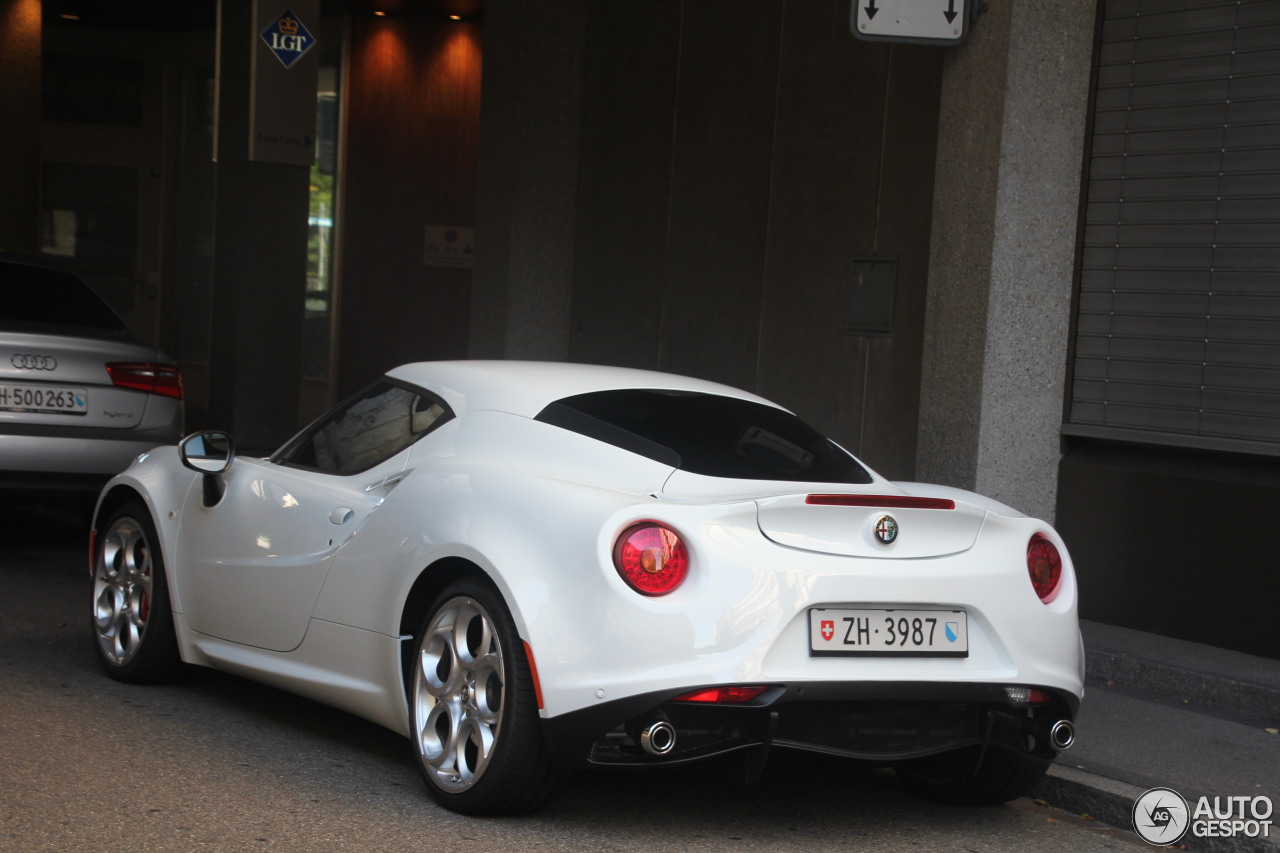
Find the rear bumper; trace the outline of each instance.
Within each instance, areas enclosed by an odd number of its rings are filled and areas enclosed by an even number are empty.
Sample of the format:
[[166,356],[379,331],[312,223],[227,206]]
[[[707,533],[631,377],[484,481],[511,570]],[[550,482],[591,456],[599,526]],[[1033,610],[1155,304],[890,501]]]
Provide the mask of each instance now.
[[0,471],[0,499],[9,499],[33,497],[42,497],[71,500],[88,500],[97,496],[112,475],[102,474],[73,474],[44,472]]
[[[544,720],[544,732],[553,754],[565,764],[585,763],[612,766],[645,766],[686,763],[738,751],[778,748],[817,752],[886,765],[976,746],[1006,749],[1049,762],[1058,754],[1050,735],[1056,722],[1075,719],[1080,700],[1072,694],[1042,687],[1049,701],[1027,705],[1011,702],[1002,684],[870,683],[801,683],[772,686],[756,699],[738,706],[671,701],[686,690],[646,694]],[[656,723],[666,723],[673,744],[660,756],[645,748],[642,732]]]
[[87,436],[46,431],[17,434],[7,431],[0,434],[0,493],[11,495],[95,495],[112,476],[128,467],[137,456],[159,445],[171,443],[177,439],[173,429],[144,431],[134,430],[118,437]]

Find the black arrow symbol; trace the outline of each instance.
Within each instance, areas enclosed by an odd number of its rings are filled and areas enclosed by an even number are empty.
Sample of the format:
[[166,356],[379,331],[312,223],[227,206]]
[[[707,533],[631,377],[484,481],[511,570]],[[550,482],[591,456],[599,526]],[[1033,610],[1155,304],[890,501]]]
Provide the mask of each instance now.
[[949,24],[954,22],[957,15],[955,8],[955,0],[949,0],[948,5],[948,10],[944,14]]
[[864,7],[867,14],[868,20],[873,19],[876,14],[879,10],[875,4],[875,0],[871,0],[868,6]]

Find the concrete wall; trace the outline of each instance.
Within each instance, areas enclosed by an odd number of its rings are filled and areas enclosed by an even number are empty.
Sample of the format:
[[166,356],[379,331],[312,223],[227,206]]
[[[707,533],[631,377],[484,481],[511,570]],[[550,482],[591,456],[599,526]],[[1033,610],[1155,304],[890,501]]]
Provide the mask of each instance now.
[[[518,3],[486,4],[486,57],[481,138],[478,256],[472,306],[472,354],[485,356],[555,358],[653,368],[704,377],[759,391],[798,411],[889,476],[911,477],[915,461],[916,419],[941,49],[856,42],[849,31],[848,2],[733,3],[553,4],[556,38]],[[897,260],[896,312],[891,336],[869,337],[844,333],[854,260],[871,256]]]
[[6,127],[0,137],[0,204],[0,248],[34,251],[38,248],[39,230],[40,75],[42,22],[40,0],[0,0],[0,116],[4,116]]
[[917,474],[919,478],[981,491],[1034,516],[1053,519],[1076,246],[1082,158],[1095,23],[1093,0],[994,4],[973,29],[969,42],[948,55],[943,82],[922,385]]
[[1061,464],[1058,529],[1069,545],[1080,583],[1080,617],[1274,658],[1280,655],[1275,636],[1275,614],[1280,585],[1270,533],[1280,512],[1280,460],[1169,448],[1118,445],[1078,439]]
[[469,350],[473,357],[553,360],[567,360],[579,169],[586,0],[567,0],[535,4],[513,0],[494,0],[485,4],[483,73],[477,188],[477,255],[472,284]]
[[425,263],[426,227],[474,228],[476,220],[476,164],[480,109],[481,38],[479,24],[416,17],[384,18],[353,16],[349,33],[342,174],[345,196],[340,200],[341,278],[338,302],[337,398],[352,392],[393,366],[412,361],[455,358],[466,356],[472,269]]

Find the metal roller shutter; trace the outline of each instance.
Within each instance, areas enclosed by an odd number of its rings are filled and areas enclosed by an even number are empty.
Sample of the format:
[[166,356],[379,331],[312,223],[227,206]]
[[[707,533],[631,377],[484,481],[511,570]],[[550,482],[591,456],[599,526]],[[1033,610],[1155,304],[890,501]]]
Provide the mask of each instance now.
[[1081,264],[1072,389],[1066,434],[1280,455],[1280,0],[1108,0],[1104,5]]

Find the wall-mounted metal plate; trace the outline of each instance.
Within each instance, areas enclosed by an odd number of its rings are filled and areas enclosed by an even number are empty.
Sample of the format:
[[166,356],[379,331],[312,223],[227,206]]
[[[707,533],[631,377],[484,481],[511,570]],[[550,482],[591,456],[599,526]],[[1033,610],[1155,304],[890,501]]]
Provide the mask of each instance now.
[[896,260],[877,258],[873,259],[853,259],[844,332],[849,335],[886,336],[893,334],[896,282]]
[[853,35],[860,39],[872,41],[898,41],[949,47],[961,43],[967,38],[970,18],[969,0],[854,0],[851,8],[850,23]]

